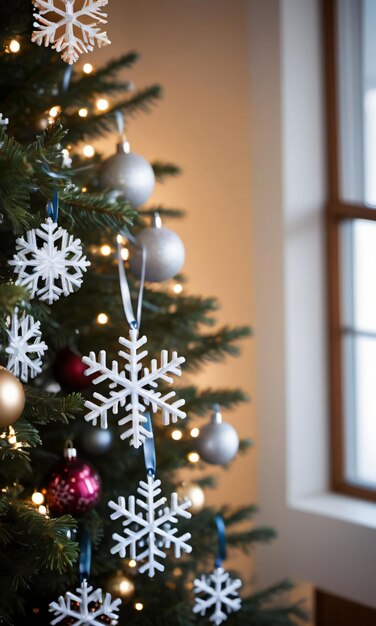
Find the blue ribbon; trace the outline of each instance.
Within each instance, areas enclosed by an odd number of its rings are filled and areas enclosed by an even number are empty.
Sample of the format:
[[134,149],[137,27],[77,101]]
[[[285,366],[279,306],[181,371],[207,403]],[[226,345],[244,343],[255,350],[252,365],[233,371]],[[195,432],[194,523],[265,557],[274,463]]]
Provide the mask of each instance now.
[[221,515],[217,514],[215,517],[215,522],[217,530],[218,536],[218,553],[217,557],[215,561],[215,567],[221,567],[222,563],[226,558],[226,535],[224,519]]
[[79,566],[80,578],[81,582],[88,579],[90,575],[91,565],[91,538],[90,534],[88,530],[84,525],[80,529],[80,536],[79,543],[80,549]]
[[65,71],[64,74],[62,86],[62,92],[65,93],[68,91],[73,71],[73,66],[69,65]]
[[58,219],[59,205],[59,195],[57,189],[55,188],[53,195],[52,201],[48,202],[47,209],[48,217],[52,218],[54,223],[57,223]]
[[126,318],[129,324],[131,329],[139,329],[141,322],[143,295],[145,282],[146,262],[146,250],[144,246],[139,244],[135,238],[127,231],[120,232],[121,237],[125,237],[134,245],[141,249],[142,257],[142,262],[140,284],[137,305],[137,316],[135,316],[132,303],[129,286],[122,257],[122,251],[124,248],[122,241],[118,241],[118,259],[119,279],[123,306]]
[[147,437],[144,443],[144,456],[146,469],[149,476],[155,476],[156,472],[156,457],[155,444],[152,425],[150,413],[146,413],[147,421],[143,427],[151,433],[151,437]]

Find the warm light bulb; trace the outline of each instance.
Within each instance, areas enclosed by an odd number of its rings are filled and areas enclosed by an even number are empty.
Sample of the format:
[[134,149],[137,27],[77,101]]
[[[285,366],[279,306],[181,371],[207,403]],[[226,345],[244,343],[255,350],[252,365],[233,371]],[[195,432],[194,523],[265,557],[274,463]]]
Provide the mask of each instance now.
[[188,460],[192,463],[197,463],[200,459],[200,457],[198,453],[196,452],[190,452],[187,456]]
[[47,514],[47,510],[46,506],[42,505],[41,504],[38,508],[38,512],[43,515],[46,515]]
[[54,106],[49,110],[49,114],[52,118],[56,118],[58,116],[61,111],[61,107],[59,106]]
[[34,505],[42,505],[44,502],[44,496],[41,492],[37,492],[37,491],[33,493],[31,499]]
[[100,251],[103,256],[108,256],[110,255],[112,251],[111,247],[107,244],[105,244],[100,247]]
[[85,74],[89,74],[92,73],[93,69],[94,69],[92,64],[90,63],[85,63],[83,67],[83,71]]
[[88,109],[86,108],[81,108],[80,110],[79,108],[78,115],[83,118],[87,117],[88,113]]
[[125,241],[124,237],[120,234],[118,234],[116,238],[118,244],[119,243],[123,243],[124,245]]
[[95,152],[95,150],[93,146],[89,144],[87,145],[85,145],[83,149],[83,153],[85,157],[90,158],[94,156]]
[[182,438],[182,434],[181,430],[175,430],[171,433],[171,437],[175,440],[180,440]]
[[132,559],[131,559],[128,564],[129,567],[134,568],[138,565],[137,564],[136,560]]
[[103,98],[99,98],[96,102],[96,106],[99,111],[105,111],[108,109],[109,105],[109,103],[107,99]]
[[9,45],[9,50],[13,53],[18,53],[21,47],[19,41],[15,39],[12,39]]
[[122,248],[121,252],[121,256],[124,261],[128,260],[129,256],[129,252],[128,248]]
[[108,323],[108,315],[104,313],[99,313],[97,317],[97,323],[101,325],[104,325]]
[[134,608],[138,611],[142,611],[144,607],[144,605],[140,602],[136,602],[134,606]]
[[127,596],[131,593],[133,592],[134,588],[133,582],[129,580],[125,578],[119,582],[119,591],[121,595],[125,595]]
[[179,294],[182,293],[183,289],[183,285],[182,285],[178,283],[174,285],[172,289],[175,294]]
[[195,427],[190,431],[190,433],[191,437],[196,438],[199,436],[200,432],[199,428]]
[[82,187],[81,191],[84,193],[87,192],[87,188],[86,187]]

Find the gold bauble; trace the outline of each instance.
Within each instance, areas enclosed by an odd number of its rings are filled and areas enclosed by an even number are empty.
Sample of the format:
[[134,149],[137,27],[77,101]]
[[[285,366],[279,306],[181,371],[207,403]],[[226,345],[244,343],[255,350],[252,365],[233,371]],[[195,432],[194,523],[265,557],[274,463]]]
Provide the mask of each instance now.
[[0,366],[0,427],[6,427],[12,424],[21,416],[25,402],[25,396],[23,387],[19,380],[10,372],[4,368]]
[[192,502],[192,506],[188,510],[193,514],[199,513],[203,508],[205,504],[205,495],[203,489],[197,484],[184,481],[178,485],[177,490],[178,495],[181,499],[188,498]]
[[132,580],[121,571],[117,571],[117,572],[110,576],[106,584],[106,589],[110,592],[112,596],[119,597],[126,601],[131,599],[135,591],[135,586]]

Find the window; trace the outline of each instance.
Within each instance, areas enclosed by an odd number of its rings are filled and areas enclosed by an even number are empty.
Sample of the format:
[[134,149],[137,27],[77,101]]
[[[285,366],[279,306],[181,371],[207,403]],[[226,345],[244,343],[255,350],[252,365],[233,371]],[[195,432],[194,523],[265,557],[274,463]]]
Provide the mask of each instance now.
[[323,0],[326,46],[328,130],[329,199],[327,208],[331,394],[332,436],[332,485],[334,490],[376,501],[376,0]]

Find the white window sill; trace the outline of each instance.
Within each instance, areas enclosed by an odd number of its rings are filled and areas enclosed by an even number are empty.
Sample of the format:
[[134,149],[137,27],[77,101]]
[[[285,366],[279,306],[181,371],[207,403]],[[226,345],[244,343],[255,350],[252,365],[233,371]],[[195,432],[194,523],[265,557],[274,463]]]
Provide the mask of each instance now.
[[376,529],[376,503],[373,503],[350,497],[332,493],[324,493],[314,496],[304,498],[291,502],[289,508],[316,514],[322,516],[346,522],[371,529]]

